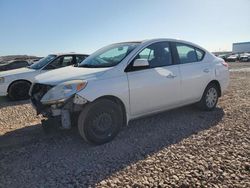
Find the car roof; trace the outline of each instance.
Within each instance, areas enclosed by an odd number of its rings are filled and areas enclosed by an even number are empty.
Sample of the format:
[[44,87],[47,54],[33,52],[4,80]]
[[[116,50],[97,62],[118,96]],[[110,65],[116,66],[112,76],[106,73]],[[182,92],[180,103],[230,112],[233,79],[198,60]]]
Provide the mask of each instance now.
[[66,55],[76,55],[89,56],[88,54],[84,54],[71,52],[69,53],[60,53],[48,54],[51,55],[61,56]]
[[166,38],[156,38],[152,39],[139,40],[131,41],[125,41],[116,43],[114,44],[127,43],[143,43],[150,42],[165,41],[170,41],[181,42],[185,42],[189,43],[188,41],[180,40],[181,39]]
[[142,41],[142,43],[149,43],[158,42],[165,41],[176,42],[183,43],[197,47],[206,51],[204,48],[196,44],[189,41],[184,40],[180,39],[168,38],[157,38],[155,39],[150,39]]
[[127,43],[138,43],[144,45],[156,42],[167,41],[174,42],[178,42],[183,43],[194,46],[201,49],[205,51],[207,51],[207,50],[200,46],[194,43],[187,41],[179,39],[169,38],[156,38],[154,39],[148,39],[140,41],[132,41],[122,42],[116,43],[114,44]]
[[126,41],[122,42],[115,43],[113,44],[118,44],[131,43],[142,43],[144,41]]

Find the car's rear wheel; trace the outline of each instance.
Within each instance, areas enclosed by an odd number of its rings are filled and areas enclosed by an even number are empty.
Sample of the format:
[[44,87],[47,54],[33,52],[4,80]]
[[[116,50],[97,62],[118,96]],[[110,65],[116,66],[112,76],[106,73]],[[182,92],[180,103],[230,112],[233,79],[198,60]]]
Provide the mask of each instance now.
[[80,135],[85,139],[85,141],[95,144],[103,144],[112,140],[118,133],[119,132],[123,122],[123,118],[122,111],[120,106],[114,102],[108,99],[100,99],[96,101],[87,105],[82,111],[79,116],[78,123],[78,127]]
[[8,93],[8,97],[12,100],[24,100],[29,99],[29,91],[31,84],[29,82],[25,81],[17,81],[13,83],[12,83],[9,88]]
[[209,111],[213,110],[216,106],[218,101],[219,95],[219,89],[217,85],[213,83],[212,83],[208,85],[205,90],[203,94],[202,98],[198,104],[199,107],[203,110]]

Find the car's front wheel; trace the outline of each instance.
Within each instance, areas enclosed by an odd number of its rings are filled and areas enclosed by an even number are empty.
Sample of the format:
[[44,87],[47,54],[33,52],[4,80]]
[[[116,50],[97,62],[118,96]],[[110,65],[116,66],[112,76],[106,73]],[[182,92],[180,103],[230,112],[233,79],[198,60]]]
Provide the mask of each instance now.
[[100,99],[96,101],[87,105],[82,111],[79,116],[78,123],[78,127],[80,135],[85,139],[85,141],[95,144],[103,144],[112,140],[118,133],[121,127],[123,122],[123,118],[122,111],[120,106],[114,102],[108,99]]
[[213,110],[216,106],[218,101],[219,95],[219,89],[217,85],[213,83],[212,83],[208,85],[205,90],[203,94],[202,98],[198,104],[199,107],[203,110],[209,111]]
[[29,91],[31,84],[29,82],[25,81],[17,81],[13,83],[12,83],[9,88],[8,91],[8,95],[11,100],[24,100],[29,99]]

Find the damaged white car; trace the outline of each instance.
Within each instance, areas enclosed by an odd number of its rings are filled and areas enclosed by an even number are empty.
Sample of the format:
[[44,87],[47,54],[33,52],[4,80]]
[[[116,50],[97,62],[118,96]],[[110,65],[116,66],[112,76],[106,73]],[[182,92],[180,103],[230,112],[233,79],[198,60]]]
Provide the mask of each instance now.
[[218,99],[229,85],[229,76],[228,65],[220,58],[216,57],[201,47],[189,42],[172,39],[156,39],[139,42],[128,42],[115,44],[102,48],[90,56],[81,63],[79,67],[67,67],[48,72],[37,76],[35,83],[33,83],[30,93],[32,102],[38,113],[48,117],[48,121],[52,119],[59,119],[61,128],[70,128],[72,120],[77,116],[79,133],[87,141],[96,144],[102,144],[111,140],[117,135],[122,126],[127,124],[131,120],[143,116],[178,107],[190,104],[197,103],[200,108],[206,110],[213,110],[216,106]]

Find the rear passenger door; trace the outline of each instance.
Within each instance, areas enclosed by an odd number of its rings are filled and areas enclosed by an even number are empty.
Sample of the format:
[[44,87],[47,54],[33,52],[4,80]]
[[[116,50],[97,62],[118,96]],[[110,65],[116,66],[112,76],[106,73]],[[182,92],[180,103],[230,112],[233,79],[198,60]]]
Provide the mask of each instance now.
[[180,43],[175,43],[175,47],[176,53],[178,57],[177,58],[179,62],[181,77],[181,99],[182,103],[190,103],[198,101],[201,98],[204,91],[204,88],[211,79],[212,70],[211,69],[211,64],[205,60],[205,52],[202,50],[188,44]]

